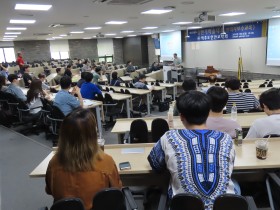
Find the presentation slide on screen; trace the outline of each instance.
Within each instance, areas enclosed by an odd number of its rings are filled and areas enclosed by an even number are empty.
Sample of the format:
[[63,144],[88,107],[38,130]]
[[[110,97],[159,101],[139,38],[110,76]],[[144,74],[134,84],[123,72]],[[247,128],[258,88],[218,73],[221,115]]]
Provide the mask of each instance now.
[[181,51],[181,31],[175,31],[177,32],[161,33],[160,34],[160,44],[161,60],[172,60],[173,58],[173,54],[176,53],[179,58],[182,58]]
[[268,32],[267,51],[267,65],[278,66],[280,66],[280,18],[276,18],[278,19],[270,19],[269,21]]

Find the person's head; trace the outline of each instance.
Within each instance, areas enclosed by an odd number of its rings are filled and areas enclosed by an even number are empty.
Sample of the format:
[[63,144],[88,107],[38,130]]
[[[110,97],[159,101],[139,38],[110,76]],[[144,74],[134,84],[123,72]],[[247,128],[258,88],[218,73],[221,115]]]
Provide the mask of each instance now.
[[181,119],[185,126],[201,125],[205,124],[206,121],[208,117],[210,109],[210,101],[209,97],[205,94],[201,92],[193,90],[191,90],[180,95],[176,101],[176,105],[178,110],[180,114]]
[[27,103],[29,103],[35,99],[33,98],[37,98],[39,97],[39,93],[42,93],[43,95],[42,85],[42,81],[39,79],[33,79],[30,85],[30,87],[27,93]]
[[88,64],[88,60],[86,59],[85,58],[84,64],[87,65]]
[[89,72],[86,72],[85,77],[86,78],[84,78],[86,82],[91,82],[93,78],[93,74]]
[[14,84],[17,83],[18,83],[18,76],[15,74],[9,74],[8,77],[8,81]]
[[40,73],[39,72],[38,77],[43,83],[45,81],[46,77],[46,75],[42,73]]
[[61,89],[69,89],[71,86],[71,82],[72,84],[71,78],[67,76],[63,76],[60,80]]
[[207,95],[210,97],[211,101],[211,111],[217,113],[218,113],[222,112],[227,103],[228,99],[228,93],[225,89],[221,87],[214,86],[210,88],[209,88],[207,92]]
[[56,68],[56,70],[57,74],[61,73],[61,68]]
[[143,74],[142,73],[139,77],[139,81],[143,83],[146,81],[146,76]]
[[217,77],[214,75],[210,75],[208,80],[210,84],[215,84],[217,80]]
[[97,140],[97,133],[96,122],[95,117],[93,113],[90,109],[77,109],[65,117],[61,125],[59,138],[57,156],[60,163],[65,170],[72,172],[86,171],[90,171],[94,169],[94,162],[99,158],[102,151],[99,146]]
[[112,79],[115,80],[118,78],[118,72],[113,72],[112,75]]
[[2,87],[6,85],[6,77],[1,75],[0,76],[0,89],[1,91]]
[[241,85],[240,80],[236,78],[231,78],[233,79],[228,79],[230,80],[226,81],[225,86],[227,88],[230,90],[236,91],[234,90],[239,90]]
[[71,70],[72,66],[73,65],[67,65],[67,69]]
[[29,65],[24,65],[23,68],[25,73],[28,73],[29,71]]
[[173,54],[174,58],[177,58],[177,53],[175,53]]
[[261,94],[259,99],[260,103],[260,104],[262,108],[265,112],[266,114],[271,115],[271,112],[278,110],[279,112],[280,108],[280,89],[278,88],[272,88],[266,91]]
[[132,65],[132,61],[127,61],[127,65]]
[[98,67],[95,68],[95,72],[99,74],[101,73],[102,68],[98,66]]
[[18,57],[22,57],[22,53],[20,52],[18,52],[17,55]]
[[3,64],[1,65],[5,68],[8,68],[8,64]]
[[81,64],[81,59],[78,59],[78,63]]
[[185,91],[196,90],[197,86],[196,88],[196,83],[192,78],[189,78],[185,79],[182,85],[183,90]]
[[86,73],[88,72],[82,72],[81,75],[81,79],[85,79]]

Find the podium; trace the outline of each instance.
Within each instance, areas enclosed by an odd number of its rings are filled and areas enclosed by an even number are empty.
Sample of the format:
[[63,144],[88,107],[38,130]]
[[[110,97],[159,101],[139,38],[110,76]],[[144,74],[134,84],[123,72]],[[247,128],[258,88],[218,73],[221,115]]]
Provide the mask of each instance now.
[[183,69],[181,68],[179,68],[173,65],[173,61],[163,61],[163,77],[164,81],[177,81],[175,82],[181,81],[181,77]]

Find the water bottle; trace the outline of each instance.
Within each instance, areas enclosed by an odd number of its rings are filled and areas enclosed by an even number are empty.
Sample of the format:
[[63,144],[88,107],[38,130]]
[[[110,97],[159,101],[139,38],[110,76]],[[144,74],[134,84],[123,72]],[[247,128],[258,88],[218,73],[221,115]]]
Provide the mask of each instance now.
[[173,104],[170,104],[169,110],[167,114],[169,128],[171,129],[174,128],[174,121],[173,116],[174,108]]
[[231,120],[232,120],[236,121],[237,119],[237,108],[236,103],[233,103],[233,105],[231,109]]

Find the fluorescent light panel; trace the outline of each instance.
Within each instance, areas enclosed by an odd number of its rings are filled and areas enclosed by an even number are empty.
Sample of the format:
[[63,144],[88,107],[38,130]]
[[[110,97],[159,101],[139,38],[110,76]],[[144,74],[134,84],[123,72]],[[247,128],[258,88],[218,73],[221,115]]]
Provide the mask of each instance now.
[[51,37],[54,39],[62,39],[64,37]]
[[124,37],[114,37],[118,39],[122,38]]
[[159,27],[145,27],[141,29],[147,30],[156,29]]
[[178,25],[185,25],[193,23],[191,22],[176,22],[171,24]]
[[3,41],[4,39],[7,40],[12,40],[16,38],[5,38],[4,36]]
[[11,35],[16,34],[17,35],[21,34],[21,32],[5,32],[6,35]]
[[111,25],[119,25],[127,23],[127,21],[109,21],[104,24]]
[[113,33],[109,33],[104,35],[108,36],[115,36],[117,34]]
[[203,27],[199,26],[194,26],[192,27],[187,28],[189,29],[201,29]]
[[68,34],[62,34],[58,36],[64,37],[68,36],[66,35]]
[[10,23],[15,24],[33,24],[37,21],[35,20],[16,20],[12,19],[11,18]]
[[247,14],[244,12],[231,12],[229,13],[221,14],[218,16],[235,16]]
[[276,16],[272,16],[272,18],[280,18],[280,15],[274,15]]
[[174,30],[166,30],[161,32],[165,33],[170,32],[176,31]]
[[225,25],[231,25],[241,23],[239,22],[231,21],[233,22],[228,22],[222,23]]
[[86,38],[82,38],[85,39],[91,39],[91,37],[84,37]]
[[153,14],[158,15],[168,13],[172,11],[172,10],[157,9],[150,9],[152,10],[148,10],[140,13],[143,14]]
[[69,33],[76,34],[80,34],[85,32],[83,31],[73,31]]
[[30,4],[16,4],[15,6],[15,10],[31,10],[35,11],[33,10],[37,11],[35,10],[40,11],[47,11],[53,6],[51,5],[46,5]]
[[88,27],[83,29],[87,30],[97,30],[102,28],[100,27]]
[[147,33],[142,33],[145,35],[152,35],[154,33],[145,32]]
[[128,31],[122,31],[119,33],[133,33],[135,31],[131,31],[127,30]]
[[5,29],[10,30],[25,30],[28,28],[24,27],[8,27]]
[[16,38],[18,36],[14,35],[5,35],[2,37],[7,38]]
[[134,34],[130,35],[126,35],[129,37],[134,37],[138,35],[132,35]]

